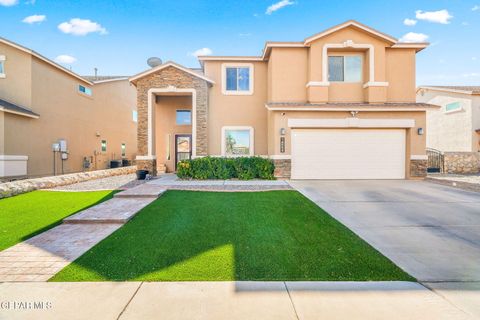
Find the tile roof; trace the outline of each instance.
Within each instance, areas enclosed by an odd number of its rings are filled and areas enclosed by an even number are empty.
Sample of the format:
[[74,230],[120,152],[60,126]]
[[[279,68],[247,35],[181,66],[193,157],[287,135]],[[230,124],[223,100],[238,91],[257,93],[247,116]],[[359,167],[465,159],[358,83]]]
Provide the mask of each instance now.
[[340,108],[341,107],[370,107],[374,108],[389,107],[419,107],[417,108],[439,107],[436,105],[424,103],[418,103],[414,102],[410,103],[318,103],[286,102],[271,102],[266,105],[273,108],[278,107],[321,107],[325,108],[336,107]]
[[38,118],[39,114],[36,113],[25,107],[20,106],[4,100],[0,98],[0,110],[3,109],[8,112],[24,115],[31,117]]
[[82,77],[92,82],[104,81],[109,80],[124,79],[128,79],[128,76],[84,76],[86,75],[82,76]]
[[480,94],[480,86],[421,86],[418,88],[423,89],[431,89],[435,90],[435,89],[444,91],[457,92],[469,94],[474,95]]

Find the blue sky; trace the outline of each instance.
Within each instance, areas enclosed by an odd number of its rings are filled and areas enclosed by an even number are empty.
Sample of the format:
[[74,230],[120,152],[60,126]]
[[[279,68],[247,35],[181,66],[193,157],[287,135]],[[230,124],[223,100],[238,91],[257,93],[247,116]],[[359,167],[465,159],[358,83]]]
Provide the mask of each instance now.
[[100,75],[131,75],[147,69],[146,58],[156,55],[164,60],[172,60],[190,67],[199,67],[195,54],[197,50],[218,55],[259,55],[266,40],[279,41],[300,41],[313,34],[350,19],[354,19],[398,38],[410,33],[409,39],[420,39],[426,36],[431,46],[417,55],[417,84],[439,84],[480,85],[480,1],[439,0],[435,1],[355,1],[276,0],[170,1],[149,0],[129,1],[123,0],[85,1],[21,0],[0,0],[0,36],[30,48],[49,58],[61,61],[79,74],[93,74],[93,68],[97,66]]

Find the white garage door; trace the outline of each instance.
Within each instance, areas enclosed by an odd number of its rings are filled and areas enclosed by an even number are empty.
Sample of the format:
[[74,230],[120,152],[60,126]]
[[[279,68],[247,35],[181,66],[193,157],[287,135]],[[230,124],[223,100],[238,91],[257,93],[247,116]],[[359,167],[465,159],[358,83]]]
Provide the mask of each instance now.
[[296,129],[292,131],[292,179],[405,179],[405,130],[397,129]]

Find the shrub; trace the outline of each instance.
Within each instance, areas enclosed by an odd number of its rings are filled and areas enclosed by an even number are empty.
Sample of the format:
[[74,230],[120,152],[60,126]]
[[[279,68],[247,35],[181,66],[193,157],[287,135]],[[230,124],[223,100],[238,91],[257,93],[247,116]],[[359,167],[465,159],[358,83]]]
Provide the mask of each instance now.
[[259,157],[237,157],[235,158],[203,157],[190,160],[184,160],[179,163],[177,169],[177,176],[182,179],[197,179],[201,180],[210,179],[228,179],[237,178],[242,180],[257,179],[266,179],[270,180],[274,179],[274,165],[271,160]]

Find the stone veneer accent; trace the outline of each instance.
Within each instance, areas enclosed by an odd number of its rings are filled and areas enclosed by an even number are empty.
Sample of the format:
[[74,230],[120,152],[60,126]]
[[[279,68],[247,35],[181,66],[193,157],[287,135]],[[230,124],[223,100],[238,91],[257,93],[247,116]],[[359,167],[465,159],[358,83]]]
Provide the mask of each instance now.
[[[137,135],[138,143],[138,155],[145,156],[148,154],[148,90],[152,88],[167,88],[172,86],[181,89],[196,89],[196,156],[206,156],[208,151],[207,136],[208,100],[208,85],[207,81],[194,76],[175,67],[171,66],[148,75],[138,80],[136,85],[137,89],[137,101],[138,123]],[[156,175],[156,160],[138,160],[137,165],[139,169],[149,170],[152,175]]]
[[273,162],[275,166],[274,175],[277,178],[288,178],[288,180],[291,176],[291,160],[289,159],[273,159]]
[[427,172],[428,162],[427,160],[410,160],[410,178],[417,178],[421,177],[422,178],[427,176]]
[[471,174],[480,173],[480,152],[444,152],[444,167],[445,173],[464,174]]
[[62,175],[31,179],[19,180],[0,184],[0,199],[9,197],[39,189],[44,189],[73,184],[85,181],[109,177],[112,176],[124,175],[133,173],[137,170],[135,166],[131,166],[127,167],[123,167],[119,168],[84,172]]

